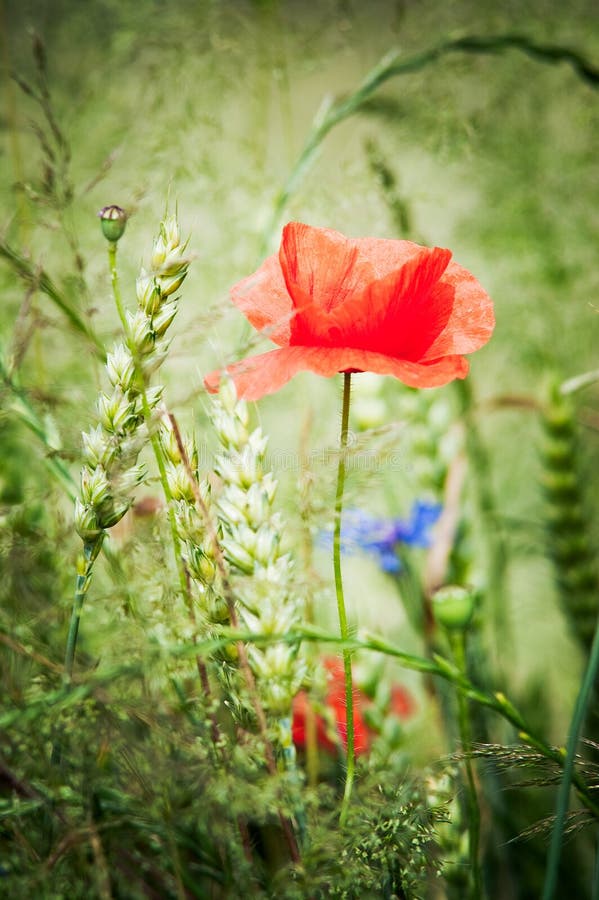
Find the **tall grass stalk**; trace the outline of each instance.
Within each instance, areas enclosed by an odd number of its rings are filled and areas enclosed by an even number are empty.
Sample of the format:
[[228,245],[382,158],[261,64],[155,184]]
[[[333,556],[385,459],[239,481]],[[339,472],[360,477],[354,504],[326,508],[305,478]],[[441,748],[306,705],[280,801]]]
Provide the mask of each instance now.
[[543,900],[553,900],[555,894],[565,823],[569,802],[570,789],[573,781],[575,760],[579,737],[599,671],[599,619],[598,619],[587,667],[583,678],[571,721],[562,778],[557,798],[556,815],[551,838],[543,896]]

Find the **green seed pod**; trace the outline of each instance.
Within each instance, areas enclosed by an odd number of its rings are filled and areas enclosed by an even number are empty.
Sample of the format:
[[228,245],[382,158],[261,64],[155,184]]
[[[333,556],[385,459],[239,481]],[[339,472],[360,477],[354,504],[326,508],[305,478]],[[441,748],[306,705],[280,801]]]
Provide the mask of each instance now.
[[457,585],[448,585],[438,590],[432,597],[433,614],[437,623],[449,630],[463,630],[469,626],[475,609],[475,596],[472,590]]
[[108,205],[98,212],[98,217],[100,218],[102,230],[105,237],[110,242],[115,243],[121,238],[125,230],[127,219],[127,214],[125,210],[116,205]]

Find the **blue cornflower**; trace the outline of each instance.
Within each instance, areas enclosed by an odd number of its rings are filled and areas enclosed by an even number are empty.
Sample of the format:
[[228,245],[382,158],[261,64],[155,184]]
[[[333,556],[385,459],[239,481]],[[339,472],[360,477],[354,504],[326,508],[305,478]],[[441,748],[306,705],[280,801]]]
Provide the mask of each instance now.
[[[442,508],[440,504],[417,500],[413,504],[409,519],[393,518],[381,518],[357,509],[348,509],[343,514],[341,537],[342,552],[353,553],[361,550],[376,557],[380,566],[386,572],[396,575],[401,569],[401,564],[397,554],[397,547],[401,544],[424,548],[431,544],[430,530],[439,518]],[[331,531],[324,535],[324,543],[330,547],[332,539]]]

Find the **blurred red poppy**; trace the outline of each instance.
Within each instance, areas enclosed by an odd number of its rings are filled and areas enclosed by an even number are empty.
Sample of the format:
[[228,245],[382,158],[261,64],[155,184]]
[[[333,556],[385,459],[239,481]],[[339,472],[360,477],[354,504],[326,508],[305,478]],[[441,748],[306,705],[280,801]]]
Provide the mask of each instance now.
[[408,719],[415,713],[416,707],[412,695],[403,687],[395,684],[391,689],[390,711],[400,719]]
[[[408,241],[369,238],[349,239],[338,232],[292,222],[284,227],[279,253],[268,258],[256,272],[232,288],[233,301],[256,329],[264,332],[280,349],[242,360],[226,368],[235,381],[238,395],[252,401],[279,389],[298,372],[307,369],[328,378],[338,372],[368,371],[396,377],[411,387],[435,387],[466,376],[469,364],[463,355],[478,349],[489,340],[495,323],[491,299],[470,272],[451,261],[451,251],[439,248],[427,248]],[[217,391],[221,372],[213,372],[204,379],[208,390]]]
[[[322,662],[327,672],[327,690],[324,705],[329,718],[316,714],[316,736],[318,745],[323,749],[333,754],[339,753],[341,741],[345,749],[347,745],[347,722],[344,666],[340,659],[333,657],[325,657]],[[292,736],[296,747],[304,747],[306,742],[307,716],[311,705],[308,695],[301,691],[294,700],[293,707]],[[370,745],[370,734],[361,712],[361,703],[370,701],[361,691],[354,689],[354,733],[355,751],[357,755],[366,754]]]
[[[327,690],[324,705],[328,719],[314,711],[307,693],[302,691],[295,698],[293,704],[292,737],[296,747],[304,748],[306,744],[307,720],[310,710],[315,717],[315,731],[318,746],[332,755],[337,754],[342,746],[346,749],[347,743],[347,722],[344,669],[342,661],[335,657],[325,657],[322,661],[327,672]],[[373,702],[362,690],[354,689],[354,735],[356,756],[369,752],[371,739],[376,733],[366,722],[363,713]],[[415,713],[415,703],[406,688],[397,685],[392,687],[388,713],[402,719],[408,718]]]

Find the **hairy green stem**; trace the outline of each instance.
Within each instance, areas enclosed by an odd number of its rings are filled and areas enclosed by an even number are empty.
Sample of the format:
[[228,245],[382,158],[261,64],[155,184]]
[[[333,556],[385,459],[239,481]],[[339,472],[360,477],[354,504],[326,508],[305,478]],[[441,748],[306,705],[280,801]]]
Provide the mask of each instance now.
[[549,852],[543,896],[543,900],[552,900],[555,894],[565,822],[569,801],[570,789],[574,774],[574,765],[579,737],[599,670],[599,618],[598,618],[588,663],[576,702],[570,726],[561,784],[558,793],[555,818]]
[[[113,295],[121,323],[128,342],[129,344],[129,329],[121,294],[118,274],[117,261],[117,249],[118,245],[116,241],[108,241],[108,253],[109,265]],[[134,357],[134,362],[137,366],[137,361]]]
[[[346,453],[348,438],[348,431],[351,385],[351,373],[345,372],[344,377],[341,426],[335,508],[333,547],[333,559],[336,595],[341,638],[346,641],[350,637],[344,598],[341,565],[341,526],[343,499],[346,469]],[[355,749],[352,672],[351,663],[351,651],[344,646],[343,657],[345,679],[347,752],[346,763],[346,777],[339,824],[344,825],[347,819],[355,772]]]
[[[464,760],[467,783],[468,803],[469,853],[473,881],[472,888],[472,894],[473,900],[479,900],[482,896],[481,871],[479,860],[480,828],[480,812],[473,763],[471,754],[472,746],[472,733],[470,715],[467,697],[458,689],[457,694],[460,738]],[[467,677],[466,650],[466,635],[465,631],[461,631],[452,638],[452,647],[457,669]]]

